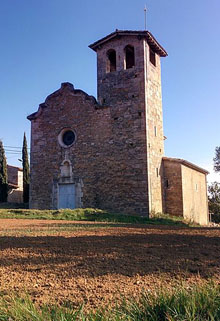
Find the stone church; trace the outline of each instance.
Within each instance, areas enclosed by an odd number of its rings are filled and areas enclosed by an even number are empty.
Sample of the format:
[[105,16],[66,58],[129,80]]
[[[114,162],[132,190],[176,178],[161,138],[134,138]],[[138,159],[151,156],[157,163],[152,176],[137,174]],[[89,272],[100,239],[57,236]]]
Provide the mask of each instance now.
[[117,30],[88,46],[97,53],[97,77],[98,87],[97,100],[80,89],[75,89],[71,83],[62,83],[61,88],[47,97],[44,103],[39,105],[38,111],[27,117],[31,122],[31,164],[30,208],[47,209],[94,207],[110,210],[119,213],[126,213],[147,216],[152,212],[161,212],[183,216],[187,219],[206,225],[208,221],[207,192],[206,179],[207,171],[185,160],[172,158],[164,157],[164,143],[161,86],[161,77],[160,59],[168,54],[149,31],[123,31]]

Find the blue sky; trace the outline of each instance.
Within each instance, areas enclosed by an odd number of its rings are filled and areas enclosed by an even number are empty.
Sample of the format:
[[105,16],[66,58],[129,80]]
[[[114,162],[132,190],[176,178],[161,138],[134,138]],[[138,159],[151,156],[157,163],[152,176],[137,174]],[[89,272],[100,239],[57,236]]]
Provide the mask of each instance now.
[[[72,82],[76,88],[80,88],[92,95],[96,96],[96,54],[88,48],[89,44],[117,29],[144,30],[144,5],[147,4],[148,11],[147,18],[147,28],[168,52],[169,56],[162,59],[162,80],[164,123],[164,133],[168,138],[165,143],[165,150],[166,156],[183,158],[211,170],[215,147],[220,145],[219,121],[220,117],[220,64],[219,60],[220,50],[220,0],[214,0],[101,0],[85,1],[65,0],[0,0],[0,34],[1,38],[0,81],[0,101],[1,117],[0,136],[5,146],[20,147],[22,143],[24,130],[29,141],[30,134],[30,122],[25,118],[31,113],[36,111],[40,103],[44,102],[46,96],[60,87],[61,82]],[[14,165],[20,165],[18,159],[20,155],[6,152],[8,163]],[[220,175],[212,175],[209,180],[220,179]]]

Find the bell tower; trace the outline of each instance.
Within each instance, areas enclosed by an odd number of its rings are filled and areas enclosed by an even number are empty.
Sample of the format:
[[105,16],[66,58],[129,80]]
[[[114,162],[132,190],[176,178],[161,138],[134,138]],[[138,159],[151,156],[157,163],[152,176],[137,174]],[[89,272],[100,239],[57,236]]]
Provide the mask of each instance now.
[[[115,29],[116,31],[88,46],[97,53],[97,71],[98,93],[98,100],[101,105],[110,108],[112,123],[112,130],[115,144],[121,146],[118,152],[126,154],[130,168],[130,176],[138,169],[136,177],[133,178],[135,182],[134,189],[137,195],[137,199],[141,199],[145,205],[141,206],[141,201],[137,206],[142,208],[149,213],[152,211],[159,212],[163,212],[162,179],[162,158],[164,154],[164,144],[161,89],[161,78],[160,57],[166,57],[167,53],[149,31],[123,31]],[[133,160],[131,151],[127,155],[127,150],[133,148]]]

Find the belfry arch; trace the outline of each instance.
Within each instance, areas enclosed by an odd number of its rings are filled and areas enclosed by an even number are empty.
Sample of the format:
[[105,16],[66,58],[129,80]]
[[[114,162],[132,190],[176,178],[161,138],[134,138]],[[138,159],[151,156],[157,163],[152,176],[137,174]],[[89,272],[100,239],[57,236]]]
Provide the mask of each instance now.
[[135,54],[134,47],[130,45],[127,45],[124,50],[125,54],[125,69],[129,69],[135,66]]

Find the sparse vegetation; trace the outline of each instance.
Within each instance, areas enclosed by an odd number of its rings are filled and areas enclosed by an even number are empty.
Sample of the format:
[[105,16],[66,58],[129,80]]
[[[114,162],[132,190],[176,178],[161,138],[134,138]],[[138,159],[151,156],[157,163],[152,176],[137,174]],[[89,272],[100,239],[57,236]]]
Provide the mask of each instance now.
[[220,223],[220,183],[216,182],[214,182],[208,187],[209,197],[208,195],[209,205],[209,212],[211,213],[212,221],[216,223]]
[[22,157],[23,175],[23,201],[24,203],[28,203],[29,201],[29,189],[30,179],[29,166],[28,153],[27,146],[27,142],[25,133],[24,132],[23,144],[22,153]]
[[98,209],[87,208],[85,209],[78,209],[72,210],[68,209],[58,210],[47,210],[13,209],[7,208],[5,209],[0,209],[0,218],[33,219],[43,219],[79,221],[88,221],[111,222],[130,223],[145,224],[180,225],[182,226],[187,224],[183,222],[183,217],[172,216],[165,214],[158,214],[150,218],[120,214],[110,213],[110,212]]
[[15,296],[1,296],[0,301],[0,320],[21,321],[27,321],[31,320],[42,321],[119,321],[142,321],[140,320],[155,321],[159,320],[162,321],[211,321],[220,320],[220,286],[215,284],[213,281],[204,285],[196,286],[190,289],[183,287],[178,288],[171,291],[165,290],[161,290],[156,293],[144,293],[139,300],[135,299],[125,300],[114,308],[106,308],[92,312],[84,311],[82,305],[78,310],[74,306],[74,302],[67,305],[57,306],[43,305],[39,307],[34,304],[29,297],[20,298]]
[[5,153],[2,141],[0,139],[0,203],[3,202],[7,202],[8,188],[7,170],[7,165],[6,160]]
[[213,160],[214,162],[214,168],[215,172],[219,172],[220,174],[220,146],[217,146],[215,149],[215,156]]

